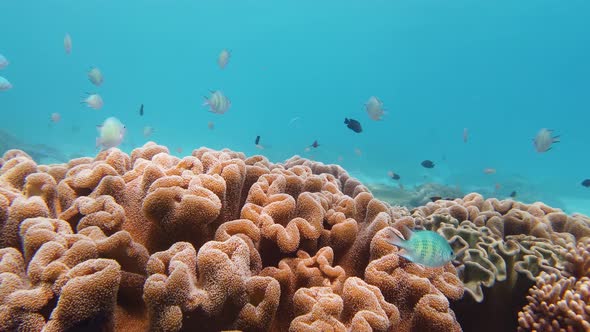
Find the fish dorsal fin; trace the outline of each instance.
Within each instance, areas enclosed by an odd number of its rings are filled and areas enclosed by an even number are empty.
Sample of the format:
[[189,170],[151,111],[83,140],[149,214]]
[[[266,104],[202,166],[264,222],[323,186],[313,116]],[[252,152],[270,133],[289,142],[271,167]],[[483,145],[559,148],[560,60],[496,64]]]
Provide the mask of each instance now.
[[405,248],[406,247],[405,240],[402,233],[396,229],[392,227],[388,227],[388,232],[387,241],[392,244],[396,246],[401,248]]
[[406,234],[407,234],[407,239],[405,240],[407,240],[411,239],[412,235],[413,237],[414,231],[407,226],[408,225],[403,225],[403,229]]

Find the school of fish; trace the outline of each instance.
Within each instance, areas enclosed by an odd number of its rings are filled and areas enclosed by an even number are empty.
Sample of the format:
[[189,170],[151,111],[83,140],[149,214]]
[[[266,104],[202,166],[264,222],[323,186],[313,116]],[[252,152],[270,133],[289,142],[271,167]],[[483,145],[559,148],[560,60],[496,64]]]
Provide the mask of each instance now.
[[[108,117],[102,125],[98,126],[100,135],[96,140],[97,147],[108,148],[118,146],[124,139],[126,128],[119,120],[113,117]],[[209,112],[221,115],[226,114],[232,105],[230,99],[219,90],[211,91],[209,96],[204,97],[203,106],[207,106]],[[560,142],[560,135],[554,135],[554,130],[543,128],[533,138],[534,149],[539,153],[545,153],[553,149],[554,144]],[[364,108],[369,118],[374,121],[381,121],[387,113],[383,102],[377,96],[371,96],[364,104]],[[101,110],[105,104],[100,94],[96,93],[88,93],[81,103],[95,110]],[[104,76],[98,67],[94,66],[88,69],[87,76],[89,81],[96,87],[102,86],[104,82]],[[228,65],[233,53],[227,49],[222,49],[218,55],[217,64],[220,69],[225,69]],[[349,129],[356,133],[362,133],[363,129],[360,121],[352,118],[345,118],[344,122]],[[72,38],[69,33],[66,33],[63,40],[63,47],[67,55],[72,54]],[[0,91],[7,91],[13,88],[12,83],[6,78],[0,75]],[[155,130],[152,126],[146,125],[143,129],[143,134],[146,138],[151,136]],[[0,54],[0,70],[6,68],[10,63],[4,55]],[[435,168],[435,163],[430,160],[421,161],[421,166],[427,169]],[[387,176],[397,182],[402,178],[399,174],[389,170]],[[316,139],[312,144],[305,148],[306,153],[321,146]],[[62,116],[58,113],[52,113],[50,118],[52,123],[58,123]],[[463,142],[468,143],[470,134],[468,128],[463,128]],[[483,174],[492,175],[496,173],[496,169],[489,167],[483,170]],[[259,142],[261,137],[258,135],[255,141],[255,146],[260,149],[264,148]],[[289,122],[289,127],[299,121],[301,117],[294,117]],[[590,178],[581,182],[583,187],[590,187]],[[360,157],[363,152],[358,148],[354,148],[355,154]],[[214,121],[209,121],[207,126],[211,131],[214,127]],[[141,104],[139,115],[144,116],[144,105]],[[339,156],[339,160],[343,157]]]

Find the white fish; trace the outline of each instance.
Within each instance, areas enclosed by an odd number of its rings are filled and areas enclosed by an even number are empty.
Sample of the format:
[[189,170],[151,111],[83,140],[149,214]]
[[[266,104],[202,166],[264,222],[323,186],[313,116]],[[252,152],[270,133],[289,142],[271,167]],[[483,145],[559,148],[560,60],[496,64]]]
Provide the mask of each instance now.
[[298,117],[295,117],[291,119],[290,120],[288,124],[290,126],[292,125],[300,119],[300,117],[296,116]]
[[536,151],[540,153],[549,151],[552,147],[552,143],[559,143],[560,141],[559,136],[553,136],[553,130],[542,128],[537,134],[533,140]]
[[224,69],[227,65],[231,56],[231,52],[226,49],[222,50],[218,57],[218,64],[221,69]]
[[10,89],[13,87],[11,83],[5,78],[1,76],[0,77],[0,91],[5,91]]
[[383,107],[383,102],[378,99],[377,97],[373,96],[371,96],[365,105],[366,110],[370,118],[376,121],[378,121],[382,119],[383,115],[387,114],[386,113],[385,109]]
[[223,95],[221,91],[212,91],[209,98],[205,97],[205,101],[202,106],[209,106],[209,111],[213,113],[219,114],[223,114],[228,111],[231,105],[231,101],[227,97]]
[[87,98],[82,101],[81,102],[81,103],[85,103],[88,107],[98,110],[102,108],[104,103],[100,95],[96,94],[88,94]]
[[143,129],[143,134],[146,138],[152,135],[154,131],[154,128],[150,126],[145,126]]
[[60,121],[61,117],[61,115],[59,113],[55,112],[51,114],[51,121],[54,123],[56,123]]
[[71,37],[67,32],[64,38],[64,47],[66,54],[70,54],[72,50],[72,41]]
[[94,67],[90,69],[90,70],[88,73],[88,77],[91,83],[92,83],[97,86],[100,86],[103,82],[103,76],[101,72],[98,68]]
[[96,147],[100,147],[104,149],[108,149],[120,145],[123,140],[126,131],[126,127],[117,118],[113,117],[109,117],[104,121],[102,125],[96,126],[100,136],[96,138]]
[[6,67],[7,65],[8,67],[9,62],[1,53],[0,55],[0,69],[2,69]]

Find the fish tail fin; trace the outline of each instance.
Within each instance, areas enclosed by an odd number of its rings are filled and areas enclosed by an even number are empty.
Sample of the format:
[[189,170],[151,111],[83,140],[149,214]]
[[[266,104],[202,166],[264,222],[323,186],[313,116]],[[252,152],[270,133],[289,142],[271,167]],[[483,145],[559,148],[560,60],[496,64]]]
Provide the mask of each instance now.
[[349,123],[349,119],[347,118],[345,118],[344,123],[344,124],[348,124]]

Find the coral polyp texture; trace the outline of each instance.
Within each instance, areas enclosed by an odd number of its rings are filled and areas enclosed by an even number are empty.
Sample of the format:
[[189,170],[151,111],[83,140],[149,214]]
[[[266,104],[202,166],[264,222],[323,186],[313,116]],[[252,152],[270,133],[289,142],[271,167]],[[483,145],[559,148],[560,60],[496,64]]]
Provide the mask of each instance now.
[[[117,149],[102,151],[97,156],[74,159],[65,164],[39,165],[26,153],[9,149],[0,160],[0,331],[210,331],[231,330],[254,331],[460,331],[471,321],[462,302],[484,303],[494,285],[504,285],[495,292],[501,295],[523,285],[521,315],[512,322],[526,329],[547,315],[547,322],[568,322],[567,314],[556,309],[549,312],[539,305],[548,296],[556,302],[559,296],[568,298],[574,311],[581,304],[566,293],[586,290],[587,257],[575,246],[589,236],[588,221],[581,216],[569,216],[547,206],[484,199],[474,193],[454,201],[438,201],[411,211],[377,200],[367,188],[338,165],[326,165],[298,157],[276,164],[260,155],[249,157],[235,151],[200,148],[182,158],[170,155],[167,148],[151,142],[127,154]],[[388,242],[388,226],[406,235],[407,227],[432,229],[447,238],[457,253],[457,261],[433,269],[409,261],[399,255],[399,248]],[[567,280],[542,278],[565,290],[560,294],[532,291],[525,309],[527,291],[542,271]]]

